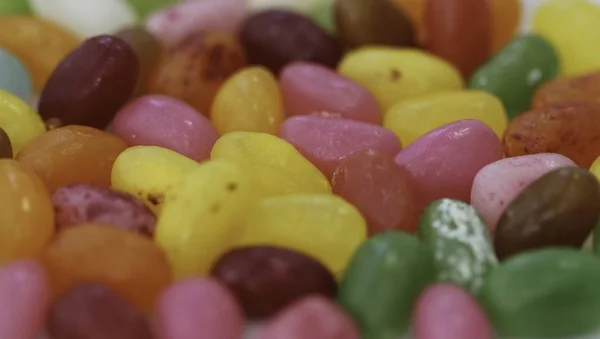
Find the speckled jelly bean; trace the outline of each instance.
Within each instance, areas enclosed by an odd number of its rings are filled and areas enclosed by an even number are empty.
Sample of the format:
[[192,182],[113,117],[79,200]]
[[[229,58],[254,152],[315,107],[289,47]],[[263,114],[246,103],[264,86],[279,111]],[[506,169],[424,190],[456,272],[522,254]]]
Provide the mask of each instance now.
[[532,108],[539,108],[552,105],[557,103],[570,101],[594,103],[600,104],[600,71],[594,73],[586,74],[581,76],[561,77],[547,83],[538,89],[533,99]]
[[17,96],[21,99],[25,101],[29,100],[32,95],[32,88],[31,77],[25,65],[16,57],[6,50],[0,48],[0,89],[7,91]]
[[12,145],[12,150],[13,154],[17,153],[28,143],[45,132],[45,127],[43,122],[39,116],[30,106],[14,95],[6,91],[0,90],[0,126],[8,136]]

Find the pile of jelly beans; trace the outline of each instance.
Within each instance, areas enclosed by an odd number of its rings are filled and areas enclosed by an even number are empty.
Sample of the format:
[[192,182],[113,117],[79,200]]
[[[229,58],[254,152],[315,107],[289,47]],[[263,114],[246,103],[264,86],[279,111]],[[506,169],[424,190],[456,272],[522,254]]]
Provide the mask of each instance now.
[[600,337],[600,233],[600,148],[600,0],[1,0],[0,13],[0,339],[528,339]]

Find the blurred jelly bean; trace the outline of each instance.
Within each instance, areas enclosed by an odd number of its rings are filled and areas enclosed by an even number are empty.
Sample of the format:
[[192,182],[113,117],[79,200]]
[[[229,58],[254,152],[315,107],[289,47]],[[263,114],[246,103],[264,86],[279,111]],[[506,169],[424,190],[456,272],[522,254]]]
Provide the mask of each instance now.
[[395,158],[396,163],[406,168],[414,177],[423,207],[436,200],[443,198],[456,199],[465,202],[469,202],[471,189],[476,173],[485,166],[502,158],[502,146],[498,138],[488,126],[476,120],[461,120],[438,128],[426,134],[401,151]]
[[471,192],[471,203],[487,224],[492,231],[495,230],[497,222],[509,203],[530,184],[548,172],[561,167],[576,166],[574,162],[560,154],[546,153],[529,155],[510,158],[502,159],[492,163],[482,168],[475,177]]
[[522,1],[518,0],[490,0],[489,4],[491,12],[491,52],[496,53],[512,40],[521,22],[522,16]]
[[6,50],[0,48],[0,89],[7,91],[17,96],[21,99],[25,101],[29,100],[32,95],[32,87],[30,73],[20,60]]
[[400,7],[396,6],[389,0],[336,0],[335,5],[335,18],[337,35],[346,47],[353,48],[365,45],[378,45],[411,46],[415,44],[415,30],[411,22],[408,17]]
[[365,86],[375,96],[382,110],[387,110],[398,101],[415,96],[443,90],[453,90],[462,88],[463,81],[456,68],[443,60],[425,52],[414,49],[403,49],[387,47],[364,47],[346,54],[338,67],[339,73]]
[[5,0],[0,3],[0,15],[7,15],[11,14],[12,15],[19,14],[23,15],[24,14],[31,14],[31,8],[29,7],[28,0]]
[[5,131],[1,128],[0,129],[0,159],[3,158],[9,158],[9,159],[13,157],[12,145],[10,140],[8,136]]
[[581,76],[567,77],[561,77],[553,80],[540,87],[533,98],[532,108],[539,108],[562,102],[573,101],[595,103],[600,104],[600,71],[594,73],[586,74]]
[[503,140],[505,156],[511,157],[529,154],[545,153],[549,152],[561,154],[571,159],[580,166],[588,168],[600,153],[600,131],[597,127],[600,123],[600,104],[580,102],[563,102],[531,110],[516,117],[507,128]]
[[333,173],[344,158],[357,151],[365,149],[375,149],[391,156],[397,154],[402,148],[399,140],[392,132],[380,126],[348,119],[332,119],[315,116],[296,116],[285,121],[281,128],[279,133],[282,138],[292,144],[328,178],[332,177]]
[[334,20],[334,6],[337,0],[319,0],[311,12],[311,18],[322,28],[329,34],[335,35],[336,31]]
[[566,167],[557,169],[547,173],[536,180],[521,192],[507,207],[500,219],[494,234],[494,247],[499,258],[503,259],[525,251],[546,247],[571,247],[580,248],[597,223],[600,212],[600,185],[594,175],[590,173],[585,169],[577,167]]
[[117,112],[126,102],[133,92],[139,72],[139,60],[134,50],[125,41],[113,36],[98,36],[85,41],[60,63],[47,82],[40,96],[39,107],[40,114],[45,120],[56,118],[66,125],[74,124],[83,125],[104,129],[112,119]]
[[164,202],[165,196],[170,189],[182,178],[184,174],[198,166],[197,162],[168,149],[152,146],[135,146],[127,149],[118,155],[112,167],[111,180],[111,186],[116,189],[136,196],[141,200],[158,215]]
[[82,284],[67,292],[54,302],[50,308],[47,323],[48,331],[53,338],[62,339],[95,338],[128,339],[152,339],[153,337],[150,327],[143,314],[135,309],[119,296],[106,287],[96,284]]
[[359,331],[348,316],[337,306],[328,300],[321,297],[312,296],[304,299],[296,303],[283,311],[269,322],[256,338],[259,339],[303,339],[308,338],[331,339],[360,339]]
[[304,62],[296,62],[283,69],[280,76],[280,84],[283,95],[287,115],[306,115],[318,112],[330,112],[340,114],[340,117],[378,124],[382,121],[380,109],[374,97],[366,88],[350,79],[340,75],[334,71],[316,64]]
[[600,155],[593,163],[590,168],[590,172],[595,175],[598,180],[600,180]]
[[571,249],[547,249],[527,252],[512,258],[490,273],[486,281],[481,300],[498,336],[504,338],[559,338],[576,337],[597,331],[600,321],[597,315],[600,311],[600,291],[597,287],[600,283],[600,267],[596,258],[590,254]]
[[393,4],[400,7],[405,13],[411,21],[414,26],[417,33],[421,33],[419,32],[422,31],[424,14],[426,2],[426,0],[392,0]]
[[366,149],[355,152],[344,159],[335,170],[332,177],[332,185],[333,193],[338,195],[358,208],[367,221],[369,235],[395,229],[413,232],[417,229],[420,213],[417,194],[413,180],[409,173],[403,168],[395,164],[392,156],[373,149]]
[[342,307],[353,319],[361,330],[362,338],[367,339],[393,339],[405,334],[409,328],[412,310],[423,288],[433,280],[435,275],[433,258],[432,254],[427,247],[419,242],[417,238],[399,231],[391,231],[377,235],[364,242],[354,255],[341,281],[338,302]]
[[342,50],[337,41],[308,18],[295,13],[281,10],[268,10],[250,16],[243,24],[241,32],[241,40],[248,54],[248,63],[261,65],[266,67],[276,74],[289,63],[296,61],[308,61],[324,65],[331,68],[335,68],[342,55]]
[[125,0],[135,11],[138,16],[143,19],[154,12],[160,10],[168,5],[172,4],[177,2],[177,0]]
[[568,75],[578,75],[593,71],[600,70],[600,35],[592,33],[600,30],[600,5],[585,0],[553,0],[542,3],[533,16],[533,31],[547,38],[557,49],[560,57],[562,73]]
[[249,0],[249,7],[250,11],[255,12],[260,12],[271,9],[285,9],[296,12],[302,14],[309,14],[319,3],[326,0]]
[[1,268],[0,269],[0,310],[0,337],[14,339],[31,339],[38,333],[43,324],[48,300],[48,291],[45,274],[43,268],[36,261],[23,260],[21,261],[15,261]]
[[148,95],[131,102],[120,110],[115,117],[112,124],[113,132],[132,146],[144,145],[161,147],[172,150],[196,161],[202,161],[210,158],[210,152],[219,135],[215,128],[208,119],[186,104],[176,99],[161,95]]
[[[428,288],[423,292],[418,301],[413,319],[413,329],[416,339],[463,339],[467,338],[488,339],[494,338],[492,327],[487,319],[484,311],[473,297],[455,285],[449,284],[436,284]],[[448,318],[451,317],[452,321]]]
[[235,235],[235,246],[244,246],[268,245],[288,248],[313,257],[321,262],[337,275],[344,270],[353,253],[366,237],[366,223],[364,219],[356,208],[337,196],[322,194],[291,194],[262,199],[256,203]]
[[6,91],[0,90],[0,127],[9,137],[12,147],[12,153],[15,154],[21,150],[28,143],[45,132],[45,127],[43,122],[39,116],[30,106],[14,95]]
[[211,111],[211,118],[220,134],[237,131],[261,132],[265,133],[276,134],[284,117],[283,103],[278,83],[272,73],[263,67],[248,67],[231,76],[221,87],[214,100]]
[[384,126],[394,132],[405,145],[410,144],[420,137],[437,128],[449,123],[465,119],[473,119],[481,121],[487,125],[501,138],[508,123],[507,116],[501,101],[494,96],[481,91],[464,90],[466,91],[442,91],[403,100],[393,106],[385,113]]
[[429,205],[421,217],[419,228],[419,236],[422,242],[430,247],[434,255],[436,274],[436,280],[440,282],[449,282],[457,285],[476,295],[480,290],[488,273],[497,266],[497,260],[491,242],[487,226],[472,206],[460,201],[449,199],[441,199]]
[[164,291],[160,299],[158,309],[158,325],[160,333],[158,339],[195,339],[202,338],[237,339],[241,338],[244,320],[241,311],[233,298],[224,287],[212,279],[195,278],[172,285]]
[[116,136],[100,130],[84,126],[71,125],[46,132],[27,144],[16,156],[17,160],[30,168],[40,176],[51,193],[60,187],[73,183],[86,183],[106,187],[110,186],[111,170],[114,162],[117,157],[127,146],[123,140]]
[[237,248],[222,256],[212,268],[211,274],[228,287],[229,290],[233,293],[248,317],[253,318],[264,318],[272,316],[291,303],[304,297],[315,294],[333,298],[337,291],[337,283],[334,276],[320,263],[314,259],[296,252],[281,248],[266,246]]
[[268,134],[249,132],[232,132],[221,137],[216,143],[211,152],[212,159],[226,160],[240,165],[248,174],[253,182],[253,194],[259,197],[266,197],[283,194],[298,193],[331,193],[331,187],[326,177],[311,163],[298,152],[292,145],[277,137]]
[[[246,64],[245,52],[236,36],[230,33],[206,31],[192,36],[167,53],[156,69],[148,85],[148,93],[163,94],[182,100],[204,115],[209,116],[214,97],[223,83],[233,74]],[[215,1],[203,1],[211,4]]]

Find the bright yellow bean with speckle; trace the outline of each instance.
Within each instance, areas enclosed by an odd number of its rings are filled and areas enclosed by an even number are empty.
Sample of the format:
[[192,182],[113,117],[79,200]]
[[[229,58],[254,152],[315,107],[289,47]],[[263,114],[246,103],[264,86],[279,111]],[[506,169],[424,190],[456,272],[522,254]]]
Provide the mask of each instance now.
[[20,149],[33,139],[45,132],[45,127],[44,123],[38,114],[31,107],[16,96],[6,91],[0,90],[0,126],[7,134],[12,144],[13,154],[16,155]]

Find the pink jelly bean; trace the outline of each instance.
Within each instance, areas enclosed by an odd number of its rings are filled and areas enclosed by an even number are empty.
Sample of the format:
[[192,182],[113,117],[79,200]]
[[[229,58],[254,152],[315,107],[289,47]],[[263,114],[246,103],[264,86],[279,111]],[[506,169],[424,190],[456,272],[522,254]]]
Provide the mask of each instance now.
[[288,119],[283,123],[280,129],[280,137],[291,143],[310,161],[330,179],[338,165],[350,154],[363,149],[373,149],[393,156],[401,150],[401,142],[394,133],[380,126],[350,119],[342,119],[326,118],[318,116],[296,116]]
[[415,339],[493,339],[492,329],[482,309],[471,295],[453,284],[438,284],[432,286],[425,290],[418,300],[413,318],[413,328],[415,335]]
[[31,339],[38,333],[43,323],[48,299],[48,293],[47,282],[43,268],[37,262],[29,260],[16,261],[0,269],[0,338],[13,339]]
[[560,154],[547,153],[543,154],[535,154],[503,159],[490,164],[482,168],[477,174],[474,180],[471,195],[471,203],[484,219],[492,230],[495,229],[497,223],[507,204],[509,203],[531,183],[545,174],[557,168],[568,166],[577,166],[573,161]]
[[502,158],[502,144],[493,131],[485,124],[476,120],[461,120],[440,127],[422,136],[398,154],[395,158],[395,162],[409,170],[415,179],[418,192],[423,206],[441,198],[451,198],[469,202],[471,189],[475,175],[481,168]]
[[263,331],[258,335],[258,339],[339,339],[359,339],[359,333],[356,327],[350,319],[334,304],[330,301],[322,297],[315,296],[306,298],[288,307],[267,324]]
[[112,124],[113,132],[125,140],[130,146],[141,145],[159,146],[165,148],[170,149],[197,161],[209,159],[211,149],[219,136],[215,128],[208,119],[186,104],[176,99],[167,96],[157,95],[149,95],[138,99],[127,105],[118,112]]
[[305,62],[298,62],[285,67],[280,76],[280,83],[284,99],[285,108],[288,115],[307,115],[317,112],[326,112],[339,113],[341,117],[377,124],[381,124],[381,114],[380,109],[373,95],[363,86],[325,67],[316,64]]
[[243,330],[244,322],[241,311],[231,294],[215,280],[203,278],[194,278],[173,285],[166,290],[161,297],[158,304],[158,325],[161,339],[240,339]]

